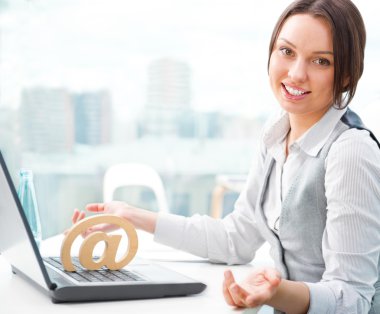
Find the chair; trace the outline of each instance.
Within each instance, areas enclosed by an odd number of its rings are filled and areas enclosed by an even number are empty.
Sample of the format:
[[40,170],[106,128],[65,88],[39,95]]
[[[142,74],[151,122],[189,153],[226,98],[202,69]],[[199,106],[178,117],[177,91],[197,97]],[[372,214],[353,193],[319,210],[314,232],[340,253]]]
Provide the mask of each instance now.
[[146,187],[152,190],[157,201],[159,212],[169,212],[167,200],[162,180],[156,170],[147,165],[139,163],[121,163],[109,167],[106,171],[103,182],[103,198],[105,202],[112,201],[115,190],[120,187],[127,186],[139,186]]
[[245,185],[247,177],[244,175],[218,175],[216,178],[216,184],[212,192],[211,205],[211,217],[216,218],[223,218],[224,198],[225,194],[230,191],[232,192],[239,193],[242,191]]

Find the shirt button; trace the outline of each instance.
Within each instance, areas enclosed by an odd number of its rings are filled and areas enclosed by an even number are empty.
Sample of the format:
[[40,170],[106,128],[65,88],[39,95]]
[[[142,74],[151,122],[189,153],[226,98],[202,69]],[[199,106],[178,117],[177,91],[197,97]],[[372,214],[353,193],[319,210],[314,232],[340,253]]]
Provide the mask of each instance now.
[[292,152],[296,152],[300,150],[300,148],[298,144],[296,143],[295,143],[291,145],[290,149]]

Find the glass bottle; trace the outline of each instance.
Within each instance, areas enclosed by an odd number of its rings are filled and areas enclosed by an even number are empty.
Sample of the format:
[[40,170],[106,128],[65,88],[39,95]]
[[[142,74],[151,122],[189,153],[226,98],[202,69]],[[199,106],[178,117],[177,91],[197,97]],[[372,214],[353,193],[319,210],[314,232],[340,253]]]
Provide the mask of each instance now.
[[25,169],[21,169],[19,173],[19,179],[20,177],[18,192],[18,196],[28,221],[38,248],[41,242],[42,236],[40,218],[36,196],[35,191],[33,180],[33,174],[31,170]]

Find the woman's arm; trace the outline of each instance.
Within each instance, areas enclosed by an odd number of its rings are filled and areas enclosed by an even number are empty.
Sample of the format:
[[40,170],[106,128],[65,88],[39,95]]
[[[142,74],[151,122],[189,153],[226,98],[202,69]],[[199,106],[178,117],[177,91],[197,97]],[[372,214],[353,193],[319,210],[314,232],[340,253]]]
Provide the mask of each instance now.
[[[283,279],[277,286],[266,279],[259,290],[251,288],[256,279],[248,277],[243,283],[238,285],[233,281],[225,280],[224,291],[229,292],[225,297],[227,303],[237,306],[255,306],[263,304],[268,304],[280,310],[291,313],[332,313],[339,312],[368,313],[375,290],[374,286],[379,280],[380,234],[380,168],[379,164],[380,154],[378,147],[365,131],[353,130],[345,131],[331,148],[326,163],[326,175],[325,180],[327,203],[327,220],[322,242],[323,256],[326,268],[320,282],[312,283],[294,282]],[[240,298],[233,302],[234,286],[238,286],[236,292]],[[374,312],[380,312],[380,308],[374,308]]]
[[[322,247],[325,264],[325,270],[320,283],[308,284],[311,294],[311,309],[316,312],[321,311],[332,311],[367,313],[371,307],[371,303],[375,290],[374,285],[379,279],[380,230],[380,151],[377,145],[365,130],[349,129],[343,133],[331,147],[325,163],[326,170],[325,181],[327,204],[327,218],[326,225],[322,240]],[[326,295],[331,295],[329,304],[319,300],[326,299]]]
[[[156,213],[133,207],[121,202],[113,202],[87,205],[86,211],[115,214],[128,220],[137,228],[154,234],[154,240],[162,244],[206,258],[212,262],[232,264],[242,264],[250,262],[254,257],[255,251],[265,242],[258,229],[253,214],[256,201],[260,188],[264,159],[266,151],[263,143],[248,177],[246,187],[237,200],[233,213],[222,219],[215,219],[205,215],[194,215],[190,217],[161,213]],[[87,232],[92,232],[97,230],[106,231],[112,230],[115,226],[101,225],[93,228]],[[73,216],[73,223],[85,217],[85,212],[80,212],[76,210]]]
[[[154,234],[156,241],[162,244],[200,256],[208,259],[212,262],[232,264],[241,264],[251,262],[257,249],[263,244],[264,240],[259,232],[253,217],[253,210],[248,200],[246,190],[240,196],[236,203],[234,212],[224,219],[215,219],[208,216],[195,215],[191,217],[185,217],[171,214],[157,213],[131,206],[122,202],[97,203],[87,205],[86,210],[90,212],[113,214],[123,218],[130,222],[137,228]],[[117,226],[106,224],[103,224],[94,226],[87,230],[84,236],[95,231],[109,231],[114,230]],[[86,213],[82,211],[75,210],[71,221],[75,223],[85,217]],[[258,192],[253,192],[249,194],[252,198],[253,194]],[[250,186],[255,191],[259,190]]]
[[281,280],[281,282],[276,293],[267,303],[269,305],[281,311],[286,313],[297,314],[302,314],[307,313],[309,308],[310,302],[310,292],[308,287],[305,283],[301,282],[297,282],[288,280]]

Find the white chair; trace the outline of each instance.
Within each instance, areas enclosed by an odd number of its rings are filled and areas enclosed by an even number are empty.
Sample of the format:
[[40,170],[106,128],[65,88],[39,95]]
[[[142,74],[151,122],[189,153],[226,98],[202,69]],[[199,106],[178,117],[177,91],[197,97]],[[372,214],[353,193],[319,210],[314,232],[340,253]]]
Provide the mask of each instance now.
[[104,176],[103,185],[103,196],[104,202],[112,201],[115,190],[120,187],[129,186],[140,186],[148,188],[152,190],[156,198],[158,206],[158,210],[161,212],[169,212],[167,200],[164,187],[162,180],[157,171],[148,165],[137,163],[120,163],[112,166],[108,168]]

